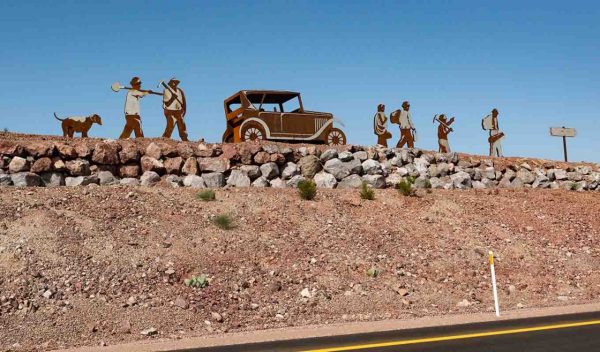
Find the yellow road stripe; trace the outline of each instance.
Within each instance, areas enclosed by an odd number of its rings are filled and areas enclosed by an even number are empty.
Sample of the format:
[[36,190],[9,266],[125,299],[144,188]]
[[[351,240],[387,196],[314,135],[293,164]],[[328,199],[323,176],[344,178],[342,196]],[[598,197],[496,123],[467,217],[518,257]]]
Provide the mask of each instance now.
[[444,336],[418,339],[393,341],[388,342],[358,345],[311,350],[303,351],[306,352],[329,352],[350,351],[373,348],[405,345],[454,340],[503,335],[540,331],[585,326],[600,324],[600,320],[561,324],[533,327],[514,329],[494,331],[457,335]]

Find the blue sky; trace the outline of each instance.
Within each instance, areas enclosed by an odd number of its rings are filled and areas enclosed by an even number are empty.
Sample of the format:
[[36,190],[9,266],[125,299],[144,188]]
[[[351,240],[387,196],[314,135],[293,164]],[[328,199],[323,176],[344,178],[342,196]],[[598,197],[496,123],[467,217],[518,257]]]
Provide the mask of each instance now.
[[[569,140],[570,159],[600,162],[600,2],[594,1],[249,1],[172,1],[0,1],[0,37],[2,41],[0,75],[4,84],[0,94],[0,128],[29,133],[60,134],[60,127],[51,114],[56,110],[61,116],[100,113],[105,125],[93,128],[90,135],[116,139],[123,126],[124,92],[114,93],[109,88],[113,81],[128,82],[133,75],[141,76],[145,87],[156,89],[157,81],[177,75],[188,98],[187,124],[190,138],[219,142],[225,126],[223,100],[239,89],[281,89],[301,91],[305,108],[333,113],[342,120],[350,143],[373,145],[372,118],[378,103],[385,103],[389,111],[400,107],[402,100],[409,100],[419,135],[418,148],[437,149],[436,129],[431,121],[434,114],[443,113],[457,117],[454,133],[450,135],[450,144],[455,151],[484,154],[488,151],[487,135],[480,127],[481,118],[496,106],[500,111],[500,128],[508,135],[504,143],[505,155],[562,159],[561,139],[549,136],[548,127],[564,125],[578,129],[578,137]],[[165,123],[159,97],[149,96],[142,101],[143,130],[147,136],[161,136]],[[397,125],[392,125],[393,145],[398,139]]]

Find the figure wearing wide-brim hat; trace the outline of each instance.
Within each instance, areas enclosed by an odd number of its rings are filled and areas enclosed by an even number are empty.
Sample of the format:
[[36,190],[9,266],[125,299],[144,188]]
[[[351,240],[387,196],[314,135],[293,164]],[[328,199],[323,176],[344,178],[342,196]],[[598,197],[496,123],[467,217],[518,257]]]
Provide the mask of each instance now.
[[132,132],[134,132],[136,138],[144,137],[141,126],[140,103],[140,99],[149,94],[154,93],[150,90],[141,90],[142,80],[136,76],[130,80],[131,88],[127,93],[125,105],[125,114],[126,124],[119,138],[122,139],[129,138]]
[[433,118],[439,122],[438,131],[438,138],[439,152],[444,153],[450,153],[451,151],[448,140],[448,136],[450,132],[453,132],[453,129],[449,126],[454,122],[455,118],[453,116],[449,121],[444,113],[439,115]]
[[162,136],[164,138],[170,138],[174,128],[177,124],[179,135],[182,141],[187,141],[188,139],[184,118],[186,113],[186,100],[185,95],[182,89],[178,87],[180,81],[174,77],[169,80],[167,85],[163,84],[164,88],[163,95],[163,107],[167,125]]

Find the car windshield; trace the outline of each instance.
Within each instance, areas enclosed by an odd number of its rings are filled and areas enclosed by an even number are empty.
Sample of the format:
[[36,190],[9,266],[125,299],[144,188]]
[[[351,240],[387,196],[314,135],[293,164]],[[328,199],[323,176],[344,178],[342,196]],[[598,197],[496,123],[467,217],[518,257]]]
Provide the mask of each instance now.
[[299,94],[295,93],[267,93],[254,92],[246,94],[248,99],[255,109],[260,109],[260,111],[271,112],[286,112],[299,111],[300,107]]

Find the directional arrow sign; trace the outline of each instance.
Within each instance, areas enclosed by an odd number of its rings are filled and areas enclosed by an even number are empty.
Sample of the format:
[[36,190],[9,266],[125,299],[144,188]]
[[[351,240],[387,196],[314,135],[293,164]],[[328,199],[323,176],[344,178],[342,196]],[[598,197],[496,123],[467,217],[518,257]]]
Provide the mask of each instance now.
[[556,127],[551,127],[550,130],[550,135],[552,136],[565,137],[575,137],[576,135],[576,131],[574,128]]

